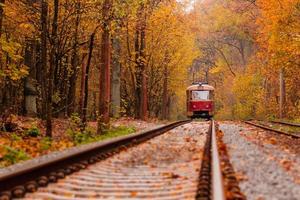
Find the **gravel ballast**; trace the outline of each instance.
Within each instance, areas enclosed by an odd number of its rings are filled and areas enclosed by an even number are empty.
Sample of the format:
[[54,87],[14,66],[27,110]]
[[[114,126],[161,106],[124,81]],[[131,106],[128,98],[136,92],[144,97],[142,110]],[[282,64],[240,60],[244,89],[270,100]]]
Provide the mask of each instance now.
[[[254,200],[270,199],[279,200],[295,200],[300,199],[300,184],[295,182],[294,177],[278,163],[278,159],[288,157],[288,153],[281,151],[274,145],[269,144],[263,146],[256,144],[252,141],[247,140],[246,137],[241,136],[241,132],[247,134],[247,131],[251,131],[244,125],[240,125],[229,123],[221,123],[220,128],[224,133],[223,140],[227,145],[233,166],[236,172],[242,177],[240,183],[241,190],[247,197],[247,199]],[[299,161],[299,155],[293,155],[297,157],[292,160],[297,164]]]

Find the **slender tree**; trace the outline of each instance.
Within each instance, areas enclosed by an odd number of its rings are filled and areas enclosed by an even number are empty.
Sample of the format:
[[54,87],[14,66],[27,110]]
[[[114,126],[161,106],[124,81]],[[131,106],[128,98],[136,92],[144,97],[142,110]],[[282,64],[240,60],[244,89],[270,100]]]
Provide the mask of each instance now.
[[53,88],[54,70],[56,66],[57,68],[58,62],[56,55],[58,47],[58,25],[59,5],[59,0],[54,0],[54,9],[52,27],[51,42],[50,63],[48,74],[48,78],[47,97],[47,110],[46,129],[46,135],[50,137],[52,136],[52,119],[53,109],[52,102]]
[[38,77],[40,85],[41,91],[41,104],[42,118],[45,119],[46,117],[47,104],[46,103],[46,82],[47,62],[47,38],[48,32],[47,28],[48,14],[48,4],[46,0],[42,0],[41,5],[41,44],[40,48],[41,54],[40,58],[41,62],[39,70],[38,70],[40,73]]
[[79,0],[77,0],[76,4],[75,2],[76,12],[75,29],[73,37],[74,38],[74,42],[72,54],[71,65],[72,67],[70,79],[69,81],[70,83],[68,87],[68,93],[69,93],[66,103],[67,101],[66,107],[69,115],[74,112],[75,108],[75,100],[76,86],[76,82],[78,73],[79,57],[79,31],[81,16],[81,4]]
[[113,39],[113,48],[114,52],[113,56],[112,76],[112,81],[111,79],[112,85],[111,97],[112,99],[112,105],[111,112],[113,117],[119,117],[120,111],[121,98],[120,93],[120,79],[121,65],[120,61],[121,55],[121,41],[118,35],[120,31],[119,27],[118,26],[116,33],[116,34]]
[[110,32],[110,25],[111,21],[110,17],[111,9],[111,1],[109,0],[105,0],[103,4],[102,15],[103,19],[102,28],[103,31],[102,36],[101,47],[100,80],[100,85],[99,106],[98,127],[97,131],[98,133],[102,133],[104,129],[106,129],[109,124],[110,118],[109,120],[110,102],[110,77],[111,59],[111,55]]
[[146,41],[146,14],[145,7],[144,3],[141,3],[139,7],[138,15],[137,20],[135,36],[135,50],[136,54],[135,58],[136,68],[136,92],[135,90],[136,96],[136,118],[143,119],[141,120],[145,120],[147,119],[148,109],[148,101],[147,88],[146,67],[146,62],[145,64],[146,59],[145,55]]
[[162,117],[163,119],[167,119],[168,117],[168,101],[169,97],[168,92],[168,69],[167,64],[168,63],[164,64],[163,81],[163,91],[162,108]]
[[5,4],[5,0],[0,0],[0,5],[1,3],[0,8],[0,38],[2,34],[2,29],[3,17],[4,13],[3,6]]
[[83,64],[82,77],[82,84],[81,89],[82,87],[81,96],[81,104],[80,102],[81,110],[81,117],[83,125],[82,129],[84,129],[86,124],[87,107],[88,103],[88,95],[89,95],[88,91],[89,85],[88,87],[89,78],[89,74],[92,57],[94,45],[95,32],[93,33],[92,33],[90,37],[89,50],[88,58],[86,66],[84,65]]

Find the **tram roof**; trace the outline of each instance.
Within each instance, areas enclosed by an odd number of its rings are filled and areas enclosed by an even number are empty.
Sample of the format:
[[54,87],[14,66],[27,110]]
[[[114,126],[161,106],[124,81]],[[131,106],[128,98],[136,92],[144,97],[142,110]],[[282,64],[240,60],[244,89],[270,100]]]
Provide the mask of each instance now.
[[213,91],[214,89],[214,87],[210,85],[206,84],[195,84],[190,86],[186,89],[190,91],[193,90],[206,90]]

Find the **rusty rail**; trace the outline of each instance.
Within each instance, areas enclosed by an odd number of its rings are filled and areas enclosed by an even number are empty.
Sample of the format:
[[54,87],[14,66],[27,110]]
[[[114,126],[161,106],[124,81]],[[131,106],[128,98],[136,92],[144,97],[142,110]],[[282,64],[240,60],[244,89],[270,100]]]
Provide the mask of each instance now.
[[289,133],[275,129],[265,126],[252,122],[248,121],[244,121],[244,123],[257,127],[261,128],[262,129],[274,132],[285,135],[289,136],[293,138],[300,138],[300,135],[296,135],[296,134]]
[[28,192],[32,192],[36,191],[38,187],[45,187],[48,183],[55,182],[59,179],[61,179],[68,175],[85,168],[89,165],[106,158],[120,151],[125,148],[135,145],[162,134],[176,127],[190,122],[190,119],[173,123],[148,131],[118,138],[108,141],[100,142],[93,145],[88,145],[77,152],[68,153],[64,155],[42,162],[29,165],[17,170],[0,175],[0,199],[9,199],[23,197]]
[[273,120],[269,122],[274,123],[285,125],[297,127],[300,127],[300,124],[292,123],[288,122],[278,121]]

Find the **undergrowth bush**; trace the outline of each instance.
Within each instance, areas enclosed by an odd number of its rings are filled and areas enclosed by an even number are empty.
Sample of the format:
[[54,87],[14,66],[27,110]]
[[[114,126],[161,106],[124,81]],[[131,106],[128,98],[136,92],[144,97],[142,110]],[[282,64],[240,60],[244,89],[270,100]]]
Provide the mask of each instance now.
[[26,152],[22,151],[23,150],[18,150],[8,146],[2,146],[2,149],[3,147],[5,153],[4,154],[2,158],[2,160],[6,162],[6,163],[10,165],[10,164],[14,164],[24,160],[27,160],[31,157],[27,155]]
[[32,126],[31,128],[26,131],[26,136],[32,137],[36,137],[40,136],[41,132],[40,131],[36,126]]
[[16,133],[12,133],[11,135],[10,133],[10,145],[12,146],[14,142],[16,142],[22,140],[22,138],[18,135]]
[[40,142],[40,149],[43,151],[50,149],[52,145],[52,139],[49,137],[44,137]]
[[77,131],[73,131],[69,129],[70,130],[67,130],[69,135],[70,135],[73,141],[76,145],[85,144],[95,141],[95,137],[94,136],[91,132],[84,130],[83,132]]

